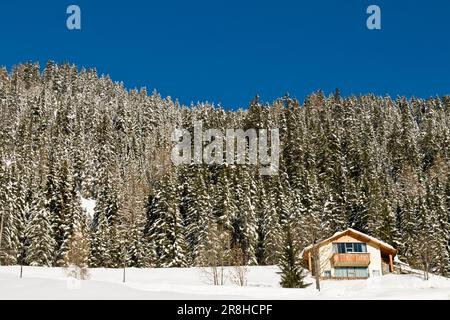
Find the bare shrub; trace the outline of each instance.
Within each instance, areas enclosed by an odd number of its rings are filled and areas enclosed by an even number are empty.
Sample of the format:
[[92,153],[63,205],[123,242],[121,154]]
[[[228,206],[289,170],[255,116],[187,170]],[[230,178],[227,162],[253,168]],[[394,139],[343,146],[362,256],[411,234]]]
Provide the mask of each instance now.
[[85,238],[81,232],[74,232],[74,234],[70,237],[69,241],[69,249],[67,254],[65,258],[65,262],[66,266],[65,270],[68,276],[80,280],[85,280],[89,278],[88,260],[89,258],[89,242]]
[[211,241],[206,245],[199,256],[198,263],[201,267],[202,273],[209,283],[216,285],[224,285],[226,280],[225,266],[229,263],[229,257],[230,251],[229,247],[230,237],[228,232],[221,230],[213,226],[208,237]]

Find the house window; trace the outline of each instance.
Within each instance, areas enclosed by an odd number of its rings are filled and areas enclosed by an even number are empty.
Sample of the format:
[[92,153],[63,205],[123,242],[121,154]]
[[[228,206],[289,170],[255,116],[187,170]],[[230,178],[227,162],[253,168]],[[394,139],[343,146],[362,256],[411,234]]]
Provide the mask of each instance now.
[[346,243],[345,246],[346,253],[352,253],[354,250],[354,244],[352,243]]
[[368,278],[369,276],[368,268],[366,267],[336,267],[335,270],[335,277],[340,278]]
[[367,252],[367,245],[364,243],[334,243],[333,245],[335,254],[336,253],[363,253]]
[[328,270],[324,271],[324,277],[327,278],[331,278],[331,270]]
[[365,252],[366,250],[367,249],[363,248],[363,244],[365,247],[365,244],[359,243],[355,243],[354,246],[354,252]]

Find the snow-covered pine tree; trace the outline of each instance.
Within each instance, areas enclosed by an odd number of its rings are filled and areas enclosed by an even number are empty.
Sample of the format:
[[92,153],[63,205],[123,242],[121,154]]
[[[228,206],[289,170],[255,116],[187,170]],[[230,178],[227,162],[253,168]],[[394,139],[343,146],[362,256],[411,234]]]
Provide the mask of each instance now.
[[22,263],[24,248],[24,234],[26,221],[25,188],[20,177],[22,173],[18,169],[14,164],[10,164],[3,172],[4,175],[1,188],[0,203],[2,206],[0,210],[1,217],[0,226],[0,264],[7,265]]
[[303,172],[303,187],[301,192],[296,192],[296,216],[290,220],[290,224],[296,229],[296,233],[301,235],[298,241],[301,242],[302,246],[306,246],[310,244],[318,241],[332,234],[332,227],[330,227],[330,223],[333,218],[333,215],[328,205],[322,206],[320,195],[320,191],[317,180],[315,175],[307,172]]
[[433,243],[433,260],[432,271],[447,277],[450,273],[450,267],[449,263],[450,259],[450,226],[448,210],[445,203],[444,189],[437,177],[430,188],[430,215],[430,228],[432,231],[431,235]]
[[227,230],[231,231],[232,227],[232,222],[236,216],[238,211],[235,200],[235,197],[233,197],[233,189],[232,182],[230,179],[230,173],[232,169],[227,165],[221,167],[214,190],[214,197],[212,198],[213,212],[218,224],[223,230]]
[[110,226],[106,217],[105,213],[101,213],[96,216],[97,221],[97,225],[93,227],[91,234],[91,248],[90,265],[93,267],[116,267],[111,256],[111,235]]
[[251,265],[257,263],[256,256],[257,242],[258,241],[255,208],[254,201],[256,193],[256,185],[254,179],[250,173],[246,170],[241,169],[235,178],[236,192],[236,200],[239,204],[238,209],[238,213],[233,222],[233,245],[242,250],[245,263]]
[[395,214],[391,205],[392,201],[387,198],[390,193],[386,190],[389,186],[386,181],[379,181],[379,176],[375,176],[374,180],[370,182],[369,189],[369,200],[367,213],[368,219],[368,228],[367,232],[371,235],[396,247],[397,247],[399,241]]
[[425,281],[429,279],[429,274],[432,270],[434,257],[435,257],[436,243],[433,234],[434,227],[436,222],[435,217],[431,209],[429,186],[427,186],[425,194],[421,197],[419,199],[418,205],[415,214],[415,232],[412,241],[410,245],[412,249],[414,259],[412,265],[414,267],[423,270],[424,277]]
[[54,195],[58,198],[60,206],[60,211],[56,213],[56,218],[54,223],[55,233],[57,236],[56,240],[57,244],[57,248],[56,265],[61,266],[66,266],[66,256],[69,250],[70,238],[73,234],[75,221],[74,216],[75,215],[72,196],[72,189],[69,165],[67,161],[62,161],[58,183],[58,194]]
[[81,216],[82,208],[81,209],[80,197],[76,189],[73,178],[70,166],[69,161],[63,160],[57,168],[53,167],[54,163],[51,164],[46,187],[46,205],[50,213],[50,219],[52,223],[53,233],[56,244],[55,264],[58,266],[65,266],[66,261],[65,257],[69,249],[69,240],[73,233],[75,224],[79,222],[77,217]]
[[50,219],[50,214],[43,201],[44,196],[38,195],[31,204],[30,213],[30,219],[27,224],[25,234],[27,246],[26,251],[26,263],[32,266],[52,266],[54,259],[55,241],[53,238],[53,231]]
[[[98,260],[109,261],[105,265],[101,264],[102,266],[119,267],[122,261],[120,245],[120,236],[118,231],[120,223],[118,208],[119,203],[116,185],[117,183],[112,174],[106,168],[102,168],[99,174],[100,185],[97,191],[92,228],[93,232],[92,254],[93,262],[96,266],[99,263],[94,260]],[[104,258],[100,257],[104,254]]]
[[398,173],[399,177],[397,185],[398,190],[399,213],[397,217],[400,235],[400,242],[398,248],[400,258],[411,265],[415,265],[415,257],[413,247],[415,235],[417,227],[416,212],[421,194],[422,194],[422,188],[416,171],[409,166],[406,166]]
[[123,179],[126,183],[126,188],[124,188],[118,214],[120,221],[119,229],[122,248],[122,253],[125,255],[123,263],[127,266],[138,267],[146,267],[150,266],[150,258],[148,254],[148,245],[144,238],[144,234],[146,223],[146,215],[144,202],[147,191],[144,185],[139,178],[136,164],[132,163],[125,171],[125,175]]
[[269,190],[267,194],[261,177],[258,181],[258,196],[255,204],[256,208],[255,208],[257,219],[257,235],[258,233],[257,260],[259,265],[272,265],[278,263],[280,250],[282,246],[282,230],[279,217],[274,205],[276,201],[274,194]]
[[155,258],[157,266],[162,267],[183,267],[187,266],[187,253],[186,255],[187,245],[184,233],[184,223],[182,220],[179,208],[179,193],[177,180],[174,173],[171,173],[163,183],[161,192],[156,195],[154,207],[155,212],[153,214],[156,218],[154,222],[149,229],[149,235],[156,254]]
[[209,240],[210,233],[209,228],[213,228],[214,226],[212,207],[209,192],[205,183],[204,170],[195,170],[191,181],[188,185],[188,190],[189,196],[186,205],[186,214],[185,221],[186,229],[185,236],[190,251],[191,261],[194,265],[198,265],[201,261],[200,256],[204,256],[202,252],[206,250],[209,245],[210,238]]
[[283,238],[283,247],[282,252],[279,263],[281,278],[280,285],[285,288],[305,288],[309,285],[304,282],[305,275],[302,267],[299,260],[299,251],[295,244],[292,233],[289,226],[286,226]]
[[[324,163],[323,174],[326,177],[324,183],[332,197],[333,201],[330,210],[329,228],[332,233],[341,231],[347,228],[349,216],[350,213],[348,200],[349,196],[349,189],[347,175],[347,170],[341,146],[340,138],[336,134],[331,132],[327,134],[328,140],[324,148],[325,155],[329,160]],[[319,177],[323,175],[319,172]]]

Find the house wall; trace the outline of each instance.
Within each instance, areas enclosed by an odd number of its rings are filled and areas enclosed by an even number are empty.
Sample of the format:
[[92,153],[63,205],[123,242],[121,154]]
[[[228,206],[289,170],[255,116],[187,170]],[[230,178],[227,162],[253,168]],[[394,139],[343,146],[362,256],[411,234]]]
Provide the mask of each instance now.
[[367,250],[369,254],[370,252],[370,263],[368,267],[369,269],[369,277],[373,277],[374,275],[374,271],[378,271],[378,275],[382,275],[382,271],[381,262],[382,261],[381,256],[381,252],[379,247],[376,247],[371,244],[367,244]]
[[325,277],[325,271],[331,271],[332,276],[334,276],[334,270],[332,270],[331,260],[333,253],[333,248],[332,243],[329,243],[319,248],[320,263],[320,267],[321,275]]
[[[320,263],[320,267],[321,275],[325,277],[325,271],[331,271],[331,276],[334,277],[335,276],[334,269],[332,266],[331,260],[333,253],[333,243],[338,242],[352,242],[359,243],[363,242],[354,238],[349,235],[342,236],[344,237],[336,239],[332,242],[322,246],[319,249]],[[381,260],[382,262],[380,248],[373,245],[374,244],[367,243],[367,252],[370,253],[370,263],[368,267],[369,275],[371,278],[374,274],[374,271],[377,271],[380,276],[382,273]]]

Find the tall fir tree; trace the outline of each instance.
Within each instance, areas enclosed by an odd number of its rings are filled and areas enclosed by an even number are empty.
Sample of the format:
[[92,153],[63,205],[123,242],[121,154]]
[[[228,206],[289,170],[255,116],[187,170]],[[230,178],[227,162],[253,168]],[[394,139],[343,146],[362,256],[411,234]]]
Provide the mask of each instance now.
[[30,218],[25,231],[25,235],[27,244],[26,253],[26,263],[32,266],[52,266],[54,258],[55,242],[53,238],[53,232],[50,220],[50,214],[43,201],[43,197],[39,196],[36,197],[31,205],[30,212]]
[[280,285],[285,288],[305,288],[309,285],[304,282],[305,275],[302,267],[299,261],[299,252],[294,243],[293,236],[289,227],[286,227],[283,242],[283,248],[282,253],[279,264],[281,272],[280,271],[281,277]]

